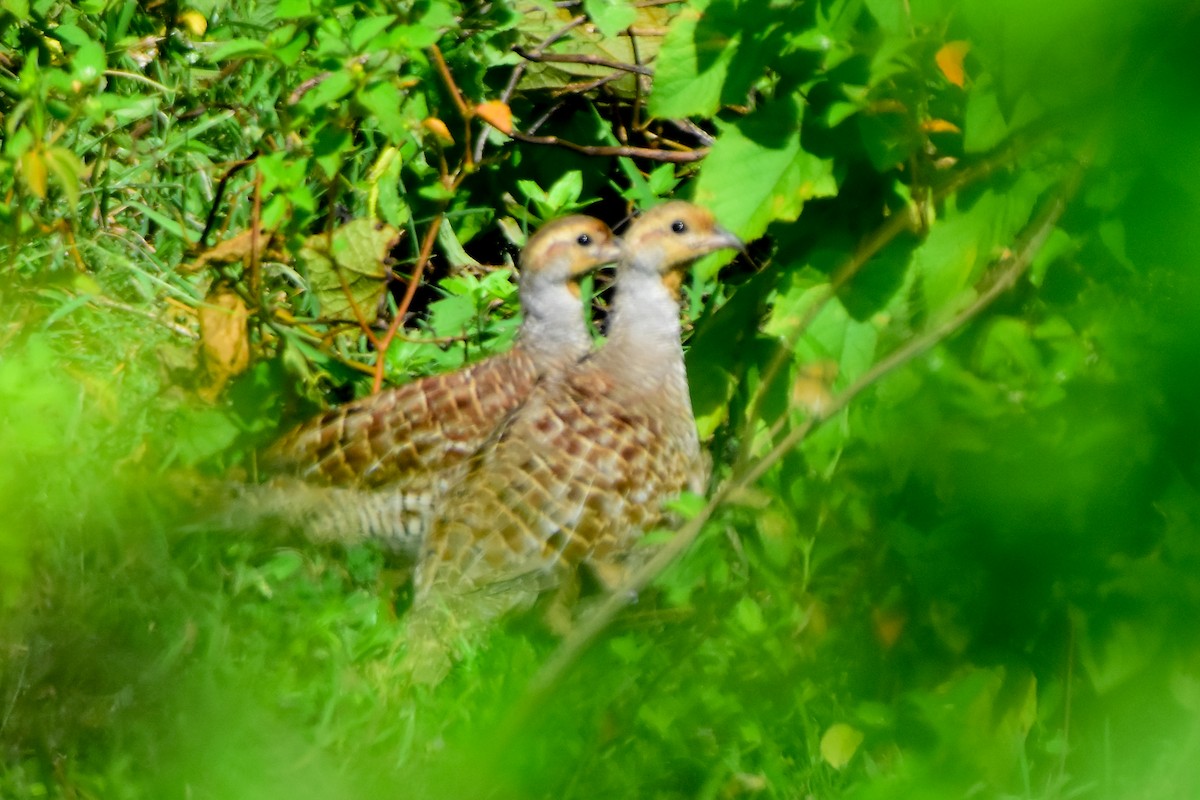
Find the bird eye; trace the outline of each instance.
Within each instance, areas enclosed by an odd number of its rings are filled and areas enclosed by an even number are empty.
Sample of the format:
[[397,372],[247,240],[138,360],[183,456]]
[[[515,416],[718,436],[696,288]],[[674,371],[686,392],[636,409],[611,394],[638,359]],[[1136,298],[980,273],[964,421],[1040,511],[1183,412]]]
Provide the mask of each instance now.
[[675,220],[671,225],[671,230],[678,234],[684,233],[687,229],[686,224],[681,220]]
[[585,233],[580,235],[577,239],[577,243],[583,246],[588,246],[592,243],[592,239],[589,235]]

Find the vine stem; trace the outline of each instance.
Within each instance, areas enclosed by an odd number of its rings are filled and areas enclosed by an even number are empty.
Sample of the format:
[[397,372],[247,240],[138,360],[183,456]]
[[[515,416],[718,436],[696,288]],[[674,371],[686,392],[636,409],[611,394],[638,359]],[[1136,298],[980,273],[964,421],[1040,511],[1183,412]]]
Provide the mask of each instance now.
[[421,244],[416,263],[408,280],[405,292],[400,302],[384,336],[378,340],[377,352],[372,389],[372,393],[377,393],[381,390],[385,371],[386,360],[385,355],[392,341],[396,336],[403,323],[425,269],[431,256],[433,247],[444,216],[444,211],[436,214],[431,221]]
[[[745,468],[750,456],[750,446],[753,440],[753,426],[769,390],[792,354],[796,344],[828,304],[837,296],[837,292],[864,268],[870,260],[902,233],[913,228],[912,214],[900,212],[892,215],[862,241],[850,256],[834,270],[825,289],[807,310],[794,331],[780,345],[764,370],[757,391],[752,398],[746,414],[746,423],[741,436],[741,451],[735,461],[735,473]],[[962,189],[988,177],[998,170],[1013,163],[1033,142],[1026,142],[1023,146],[1017,145],[964,171],[946,184],[935,189],[928,202],[937,203]]]
[[813,429],[839,412],[866,389],[893,371],[916,358],[969,322],[1012,286],[1028,268],[1061,217],[1069,200],[1077,191],[1087,164],[1086,158],[1073,172],[1026,230],[1016,250],[1003,259],[983,280],[977,298],[949,319],[914,338],[879,362],[833,399],[820,417],[811,417],[792,430],[763,457],[734,476],[720,487],[697,515],[690,520],[644,564],[629,575],[625,581],[582,618],[535,674],[505,727],[505,733],[514,732],[601,633],[638,594],[689,548],[717,509],[737,493],[755,482],[787,453],[802,442]]

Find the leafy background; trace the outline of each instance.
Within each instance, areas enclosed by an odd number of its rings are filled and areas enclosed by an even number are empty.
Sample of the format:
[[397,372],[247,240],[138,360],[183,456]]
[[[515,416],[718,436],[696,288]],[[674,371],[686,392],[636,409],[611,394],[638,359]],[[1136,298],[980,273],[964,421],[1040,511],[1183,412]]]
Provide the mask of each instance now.
[[[177,2],[7,0],[0,15],[0,256],[0,797],[882,797],[1181,798],[1200,796],[1200,552],[1198,199],[1200,147],[1194,89],[1197,7],[1182,1],[895,0],[485,3],[306,0]],[[698,418],[717,465],[711,502],[689,502],[682,551],[622,608],[559,643],[534,618],[515,620],[435,690],[410,686],[403,672],[405,575],[379,551],[197,531],[193,488],[210,476],[254,473],[254,449],[317,408],[507,347],[517,318],[508,260],[530,226],[578,208],[613,222],[670,195],[697,199],[752,244],[747,258],[701,263],[687,289],[688,361]],[[601,321],[608,292],[597,283],[593,311]]]

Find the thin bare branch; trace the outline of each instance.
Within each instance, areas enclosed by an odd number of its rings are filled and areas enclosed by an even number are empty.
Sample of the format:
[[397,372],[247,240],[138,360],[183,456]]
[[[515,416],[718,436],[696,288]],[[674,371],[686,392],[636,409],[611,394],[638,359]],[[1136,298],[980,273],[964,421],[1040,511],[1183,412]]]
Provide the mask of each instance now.
[[648,67],[635,64],[627,64],[589,55],[567,54],[544,54],[525,50],[519,47],[513,47],[514,52],[529,61],[540,63],[573,63],[604,67],[615,70],[633,73],[646,76],[653,76],[653,70]]
[[[910,213],[896,213],[887,218],[877,229],[864,239],[854,251],[832,274],[830,281],[801,318],[794,332],[780,346],[762,373],[758,390],[752,399],[746,415],[746,426],[742,435],[741,453],[735,464],[735,472],[741,468],[749,457],[751,437],[750,432],[768,392],[794,349],[795,342],[799,340],[828,303],[836,297],[838,290],[848,283],[872,258],[904,231],[913,229],[914,221]],[[1012,164],[1030,143],[1026,142],[1005,149],[994,156],[963,170],[934,192],[930,201],[936,203]]]
[[421,245],[416,263],[407,283],[405,293],[385,334],[379,341],[377,362],[375,368],[372,392],[377,393],[381,390],[386,361],[385,356],[388,347],[402,326],[406,315],[431,255],[434,244],[444,216],[444,212],[439,212],[431,221]]
[[914,339],[882,360],[845,390],[836,396],[820,418],[810,418],[794,429],[765,456],[721,486],[699,513],[689,521],[651,558],[584,616],[532,679],[526,696],[514,713],[513,729],[562,678],[578,658],[624,607],[683,553],[694,542],[717,509],[737,492],[752,484],[802,441],[814,427],[836,415],[864,390],[900,366],[912,360],[963,326],[989,305],[1024,273],[1049,236],[1078,187],[1084,170],[1082,165],[1063,185],[1036,220],[1031,223],[1017,250],[986,277],[976,300],[951,318]]
[[692,163],[702,160],[709,153],[709,148],[699,148],[682,152],[630,146],[592,145],[582,145],[552,136],[534,136],[518,131],[513,131],[512,138],[529,143],[557,146],[587,155],[608,157],[623,156],[663,162],[680,163]]

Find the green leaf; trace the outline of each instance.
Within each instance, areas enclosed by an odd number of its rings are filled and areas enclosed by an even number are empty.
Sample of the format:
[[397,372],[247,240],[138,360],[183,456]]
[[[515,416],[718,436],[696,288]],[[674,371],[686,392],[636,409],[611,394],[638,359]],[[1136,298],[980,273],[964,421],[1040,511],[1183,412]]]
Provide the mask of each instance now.
[[718,110],[730,65],[741,41],[739,32],[724,31],[710,25],[700,26],[707,3],[685,6],[673,21],[659,51],[652,91],[648,103],[650,115],[661,118],[684,117],[695,115],[710,116]]
[[572,170],[563,174],[551,187],[547,194],[547,202],[549,207],[555,215],[561,214],[573,207],[578,202],[583,186],[582,173],[578,170]]
[[734,609],[734,618],[737,622],[748,634],[762,634],[767,628],[761,606],[750,597],[743,597],[736,605]]
[[310,112],[339,100],[354,90],[357,78],[349,69],[343,69],[326,76],[310,91],[306,93],[300,101],[300,105]]
[[321,167],[326,177],[331,178],[340,172],[345,159],[345,154],[353,148],[353,142],[350,132],[334,123],[322,127],[313,135],[311,144],[313,160]]
[[61,145],[46,149],[45,158],[46,166],[66,195],[72,207],[76,206],[80,199],[80,187],[81,179],[85,169],[83,164],[75,153]]
[[379,302],[386,290],[388,273],[384,263],[402,232],[387,225],[378,225],[371,220],[359,219],[347,223],[332,233],[332,244],[325,235],[316,235],[309,238],[296,257],[307,273],[311,290],[317,295],[323,319],[355,319],[352,304],[369,322],[377,317]]
[[111,113],[115,121],[121,126],[125,126],[153,115],[158,112],[162,98],[156,95],[141,96],[137,95],[121,95],[106,93],[99,97],[101,109]]
[[699,433],[702,439],[709,439],[729,414],[729,403],[741,375],[740,368],[747,363],[752,363],[764,342],[755,340],[764,295],[771,284],[764,274],[743,285],[716,311],[698,322],[687,353],[687,367],[691,397]]
[[267,47],[260,39],[241,38],[230,40],[210,52],[208,56],[209,60],[214,62],[250,56],[266,55],[269,51]]
[[842,769],[850,762],[864,738],[864,733],[845,723],[835,723],[828,728],[822,736],[820,743],[820,751],[822,759],[835,769]]
[[403,95],[395,85],[387,82],[375,82],[359,90],[356,98],[367,111],[368,120],[376,126],[386,135],[392,144],[399,144],[409,137],[410,121],[403,112]]
[[1017,233],[1028,221],[1038,198],[1050,180],[1050,176],[1035,169],[1022,172],[1010,185],[989,189],[968,204],[956,196],[947,203],[942,219],[932,227],[925,241],[914,251],[912,263],[920,280],[925,312],[933,322],[947,318],[968,303],[975,293],[973,286],[986,266],[999,255],[1001,249],[1009,246]]
[[466,266],[476,267],[480,266],[478,261],[470,256],[464,249],[448,219],[443,216],[438,234],[438,242],[442,252],[451,268],[460,268]]
[[[304,30],[292,31],[286,36],[280,35],[278,43],[271,46],[271,52],[280,63],[286,66],[295,66],[304,54],[311,43],[311,38],[308,32]],[[281,32],[275,31],[273,36]]]
[[382,173],[377,184],[378,190],[378,206],[379,214],[384,221],[399,229],[411,219],[411,209],[401,192],[400,176],[403,165],[403,160],[397,152],[388,162],[386,168]]
[[185,408],[180,410],[176,425],[174,442],[179,459],[186,465],[194,465],[228,449],[241,432],[226,412],[213,408]]
[[356,50],[363,50],[370,41],[393,25],[398,17],[394,15],[381,15],[366,18],[358,21],[350,33],[350,43],[352,48]]
[[807,199],[835,195],[837,188],[831,160],[818,157],[804,150],[800,138],[800,110],[789,100],[766,104],[756,112],[732,124],[720,125],[720,134],[703,164],[696,184],[695,201],[711,209],[722,224],[749,242],[761,236],[772,221],[796,221]]
[[437,337],[456,337],[469,333],[474,327],[479,317],[479,309],[475,299],[469,294],[449,296],[430,304],[429,326]]
[[1014,132],[1038,120],[1042,115],[1042,110],[1030,94],[1023,94],[1016,100],[1009,114],[1002,107],[997,88],[990,75],[985,74],[970,88],[964,113],[963,132],[963,146],[967,153],[980,153],[990,151],[1002,143]]
[[275,18],[279,20],[287,20],[313,15],[312,0],[280,0],[275,10]]
[[88,41],[81,46],[71,58],[72,73],[75,79],[88,86],[95,84],[103,74],[106,67],[105,51],[102,45],[93,41]]
[[603,35],[607,37],[616,37],[637,20],[637,11],[625,0],[584,0],[584,10]]
[[29,19],[29,5],[28,0],[5,0],[4,5],[4,9],[14,16],[21,22],[27,22]]

